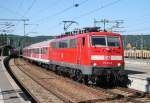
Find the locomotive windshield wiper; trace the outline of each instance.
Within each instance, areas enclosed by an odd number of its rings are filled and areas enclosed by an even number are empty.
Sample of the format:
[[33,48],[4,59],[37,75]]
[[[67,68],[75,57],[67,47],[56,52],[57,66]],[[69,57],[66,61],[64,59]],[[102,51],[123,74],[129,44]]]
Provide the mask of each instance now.
[[96,44],[92,44],[94,45],[92,46],[96,48],[98,46]]

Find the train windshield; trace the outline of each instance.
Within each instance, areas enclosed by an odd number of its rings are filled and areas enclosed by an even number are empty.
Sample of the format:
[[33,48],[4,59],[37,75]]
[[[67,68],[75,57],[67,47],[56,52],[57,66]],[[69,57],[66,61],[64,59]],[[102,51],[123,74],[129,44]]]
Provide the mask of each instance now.
[[106,37],[104,36],[92,36],[92,46],[106,46]]
[[107,46],[116,47],[120,47],[120,38],[119,37],[107,36],[92,36],[91,41],[92,39],[92,46],[97,46],[95,47],[103,46]]
[[107,39],[107,45],[110,46],[116,47],[120,47],[120,38],[118,37],[114,37],[108,36]]

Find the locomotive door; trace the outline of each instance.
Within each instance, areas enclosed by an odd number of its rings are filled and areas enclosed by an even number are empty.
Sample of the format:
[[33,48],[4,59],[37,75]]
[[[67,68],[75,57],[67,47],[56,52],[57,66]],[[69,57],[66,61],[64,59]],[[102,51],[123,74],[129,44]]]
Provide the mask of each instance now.
[[78,38],[78,42],[77,53],[77,64],[79,65],[83,64],[82,63],[84,52],[85,38],[86,37],[81,37],[83,38]]
[[80,65],[81,65],[81,61],[82,57],[81,58],[82,54],[81,56],[82,52],[82,38],[78,38],[77,45],[77,64]]

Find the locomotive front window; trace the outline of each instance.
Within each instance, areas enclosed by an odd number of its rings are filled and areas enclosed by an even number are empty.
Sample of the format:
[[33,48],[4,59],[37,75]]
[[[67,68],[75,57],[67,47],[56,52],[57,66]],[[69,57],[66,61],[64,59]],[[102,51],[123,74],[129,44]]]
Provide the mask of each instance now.
[[107,39],[107,45],[110,46],[116,47],[120,47],[120,38],[118,37],[114,37],[108,36]]
[[106,40],[104,36],[92,36],[92,46],[106,46]]

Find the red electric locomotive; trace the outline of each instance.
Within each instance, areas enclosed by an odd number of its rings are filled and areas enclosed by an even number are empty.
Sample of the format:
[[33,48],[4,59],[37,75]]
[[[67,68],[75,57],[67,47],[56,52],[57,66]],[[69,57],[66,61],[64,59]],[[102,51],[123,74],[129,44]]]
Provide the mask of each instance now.
[[126,84],[128,80],[127,75],[123,73],[124,69],[124,57],[123,59],[124,53],[122,39],[121,35],[117,33],[100,31],[99,32],[97,28],[85,28],[84,31],[79,31],[73,34],[73,33],[69,35],[63,35],[55,39],[31,45],[31,46],[24,48],[23,53],[24,57],[29,59],[40,63],[49,66],[49,68],[57,72],[57,73],[61,73],[66,74],[78,81],[83,81],[87,83],[89,81],[95,82],[99,84],[116,84],[116,82],[120,82],[120,81]]

